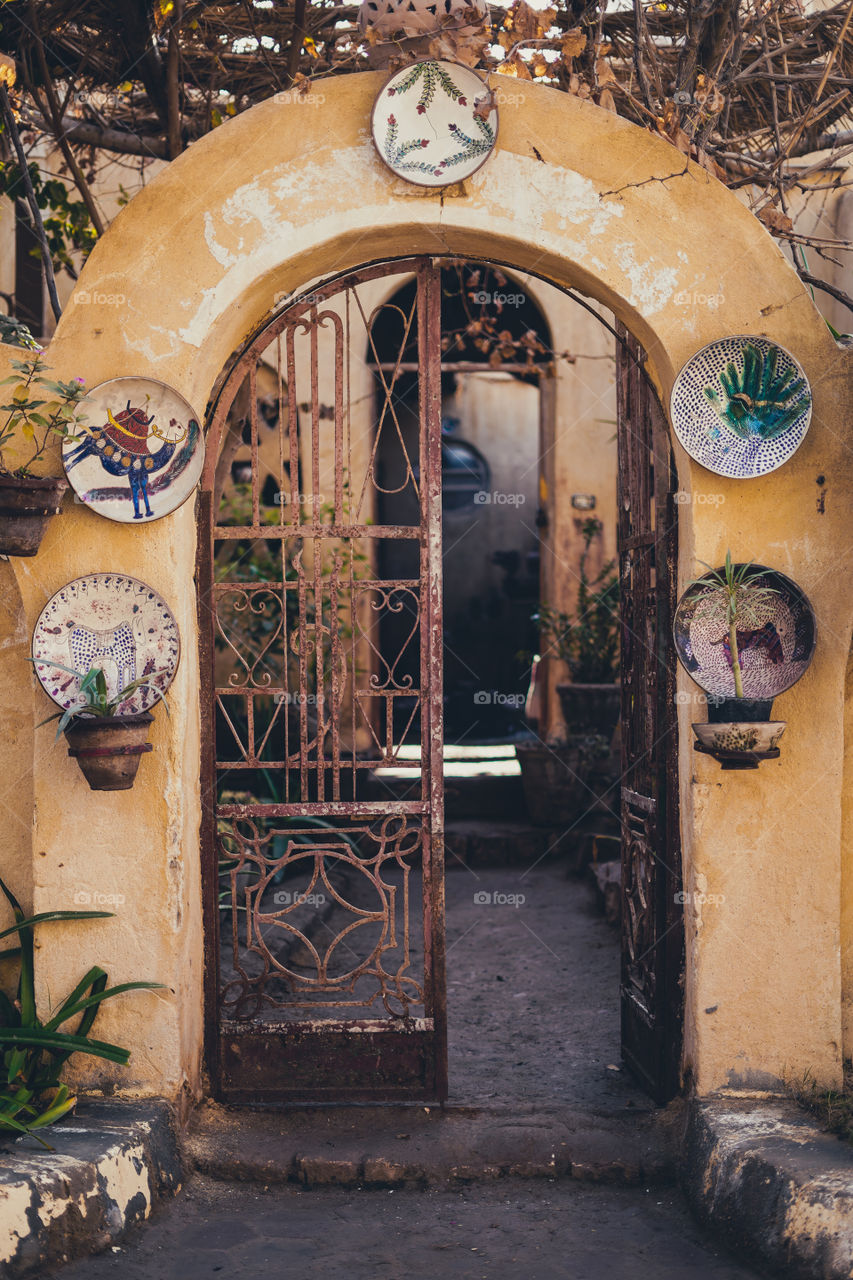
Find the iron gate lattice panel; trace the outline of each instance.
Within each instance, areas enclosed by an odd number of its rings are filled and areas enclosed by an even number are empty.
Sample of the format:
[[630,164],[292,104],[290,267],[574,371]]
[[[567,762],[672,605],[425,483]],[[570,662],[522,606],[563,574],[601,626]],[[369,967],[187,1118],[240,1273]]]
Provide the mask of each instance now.
[[[365,268],[294,302],[257,337],[226,378],[214,411],[201,505],[198,573],[202,646],[208,1059],[219,1096],[231,1101],[446,1097],[441,677],[440,300],[438,269],[426,258]],[[410,800],[377,799],[371,788],[383,769],[396,766],[402,745],[419,747],[420,786]],[[417,497],[418,523],[382,524],[382,496],[403,485]],[[411,546],[409,577],[384,577],[381,548],[391,543]],[[378,324],[391,325],[399,350],[397,366],[380,368],[373,334]],[[411,309],[372,300],[414,274],[417,285]],[[367,429],[357,406],[371,393],[377,379],[377,410]],[[380,460],[396,450],[393,488],[385,484]],[[405,619],[389,652],[383,618]],[[416,455],[404,416],[417,416]],[[418,376],[399,369],[415,357]]]

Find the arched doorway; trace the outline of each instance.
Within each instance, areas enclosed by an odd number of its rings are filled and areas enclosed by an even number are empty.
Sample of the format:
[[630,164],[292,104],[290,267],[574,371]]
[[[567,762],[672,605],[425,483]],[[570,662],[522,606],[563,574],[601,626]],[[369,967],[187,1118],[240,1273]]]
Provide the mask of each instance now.
[[[91,387],[111,377],[138,375],[165,380],[201,411],[231,353],[304,284],[373,261],[414,253],[485,257],[580,292],[609,308],[643,344],[663,398],[684,361],[723,334],[761,334],[797,353],[814,390],[813,427],[793,462],[755,486],[715,477],[677,450],[680,485],[680,586],[695,574],[695,558],[720,564],[729,545],[734,556],[778,565],[798,579],[833,634],[850,634],[852,602],[838,593],[852,482],[844,425],[850,414],[850,355],[835,344],[806,290],[759,222],[735,196],[662,139],[573,96],[516,81],[494,156],[462,189],[415,197],[383,168],[365,141],[365,125],[383,76],[367,73],[326,79],[322,105],[269,101],[199,140],[130,203],[92,254],[48,349],[56,378],[84,377]],[[727,1087],[779,1087],[784,1075],[809,1070],[828,1088],[841,1079],[841,987],[838,958],[841,839],[840,713],[847,647],[822,642],[808,675],[779,707],[789,723],[782,760],[736,783],[690,751],[691,699],[680,701],[681,753],[678,765],[689,920],[685,976],[685,1066],[700,1095]],[[75,766],[53,750],[34,751],[33,909],[53,910],[79,885],[114,885],[120,873],[127,910],[98,930],[98,957],[118,982],[149,973],[168,988],[118,1015],[105,1008],[103,1032],[131,1048],[131,1067],[114,1082],[144,1094],[200,1096],[203,958],[198,761],[200,742],[196,592],[191,585],[198,523],[189,504],[138,537],[70,504],[45,541],[36,565],[13,564],[23,603],[22,627],[31,629],[49,593],[80,574],[117,567],[152,584],[177,610],[185,655],[170,694],[171,716],[154,725],[155,750],[120,808],[121,864],[116,872],[117,809],[81,794]],[[82,929],[40,959],[44,985],[62,985],[67,968],[88,965],[93,939]],[[815,513],[815,477],[832,481],[823,511]],[[692,305],[696,290],[722,298],[716,309]],[[702,909],[706,892],[725,895],[725,911]],[[825,819],[818,836],[812,820],[816,801]]]
[[[441,260],[423,258],[378,264],[313,288],[255,336],[228,374],[217,400],[209,438],[214,451],[231,437],[249,452],[246,485],[216,484],[203,495],[199,564],[202,686],[208,946],[208,1056],[219,1095],[229,1100],[445,1099],[447,1092],[443,844]],[[672,693],[674,674],[667,620],[673,605],[675,539],[671,500],[673,473],[664,420],[641,364],[639,347],[621,333],[620,428],[626,753],[628,781],[621,794],[626,872],[623,984],[623,1039],[626,1056],[655,1097],[666,1099],[679,1087],[681,935],[677,806],[666,825],[665,780],[674,777],[677,740]],[[370,777],[399,763],[402,750],[418,781],[406,795],[376,800]],[[265,412],[257,388],[263,363],[277,372],[278,404]],[[365,407],[373,377],[381,388],[376,422]],[[388,290],[400,276],[414,284]]]

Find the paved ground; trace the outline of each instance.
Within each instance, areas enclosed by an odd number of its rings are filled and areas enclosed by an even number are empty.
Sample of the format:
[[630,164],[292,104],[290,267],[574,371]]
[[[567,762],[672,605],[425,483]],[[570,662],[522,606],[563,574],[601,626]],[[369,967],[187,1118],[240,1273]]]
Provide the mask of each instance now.
[[619,934],[594,910],[593,891],[586,882],[569,878],[560,864],[542,864],[535,868],[449,869],[446,880],[449,1077],[451,1102],[479,1104],[517,1100],[566,1103],[610,1110],[627,1105],[648,1108],[650,1099],[632,1085],[621,1068],[619,1014]]
[[60,1280],[208,1280],[213,1277],[342,1278],[349,1280],[549,1280],[750,1280],[759,1274],[723,1255],[693,1222],[674,1193],[579,1186],[570,1182],[504,1182],[452,1192],[308,1191],[229,1184],[196,1178],[178,1200],[160,1210],[153,1222],[135,1232],[123,1247],[51,1273]]

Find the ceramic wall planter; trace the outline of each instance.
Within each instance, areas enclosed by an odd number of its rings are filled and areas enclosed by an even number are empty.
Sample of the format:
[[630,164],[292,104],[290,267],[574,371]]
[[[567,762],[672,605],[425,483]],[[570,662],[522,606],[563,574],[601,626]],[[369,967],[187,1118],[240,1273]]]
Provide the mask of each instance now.
[[65,478],[24,478],[3,474],[0,478],[0,555],[30,557],[36,555],[50,519],[60,511],[62,499],[69,486]]
[[76,759],[91,789],[109,791],[131,789],[134,783],[142,755],[154,749],[147,739],[153,716],[149,711],[130,716],[78,717],[64,732],[69,745],[68,755]]
[[570,734],[598,734],[610,740],[619,721],[621,709],[621,686],[617,683],[566,683],[557,686],[563,718]]
[[778,743],[786,728],[786,721],[755,721],[743,720],[718,723],[694,723],[692,727],[697,740],[695,746],[697,751],[712,755],[719,761],[724,769],[755,769],[762,760],[779,758]]
[[[802,589],[789,578],[768,566],[735,564],[734,571],[749,570],[749,585],[738,589],[734,642],[722,605],[719,583],[722,568],[692,583],[680,598],[673,626],[676,653],[681,664],[708,696],[708,724],[693,723],[696,751],[714,756],[725,769],[756,769],[761,761],[779,758],[779,744],[786,722],[771,720],[774,699],[803,677],[812,659],[816,643],[816,624],[812,606]],[[735,697],[733,647],[738,655],[743,697]]]

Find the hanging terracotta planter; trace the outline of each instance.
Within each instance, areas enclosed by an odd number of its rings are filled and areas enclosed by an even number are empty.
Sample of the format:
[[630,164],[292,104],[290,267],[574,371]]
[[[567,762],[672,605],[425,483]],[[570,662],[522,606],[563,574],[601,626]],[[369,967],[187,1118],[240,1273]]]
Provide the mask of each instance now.
[[50,519],[60,511],[62,499],[69,486],[64,478],[19,477],[13,474],[1,474],[0,479],[0,555],[30,557],[36,555]]
[[153,716],[149,711],[127,716],[77,717],[64,731],[69,744],[68,755],[76,759],[91,789],[108,791],[130,789],[134,783],[142,755],[154,749],[147,739]]

